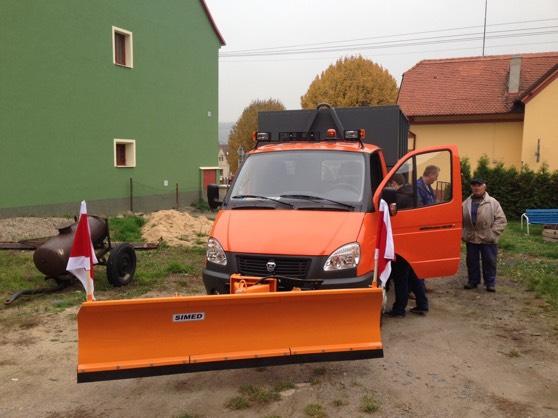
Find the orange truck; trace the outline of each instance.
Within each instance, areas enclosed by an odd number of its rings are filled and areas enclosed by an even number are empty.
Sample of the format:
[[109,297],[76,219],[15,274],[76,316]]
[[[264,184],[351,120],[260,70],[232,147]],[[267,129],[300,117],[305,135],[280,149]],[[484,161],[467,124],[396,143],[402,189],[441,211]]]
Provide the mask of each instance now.
[[[389,203],[397,261],[409,264],[419,278],[431,278],[456,274],[460,257],[461,217],[461,188],[460,165],[456,145],[446,145],[411,151],[393,163],[388,172],[382,148],[371,143],[361,126],[346,126],[332,107],[320,106],[308,121],[306,131],[259,132],[255,134],[256,148],[247,155],[218,213],[209,239],[203,281],[209,295],[84,302],[78,314],[78,382],[222,369],[306,362],[363,359],[383,356],[380,327],[384,290],[374,279],[374,250],[381,197]],[[431,202],[422,202],[418,188],[425,170],[434,165],[438,170],[438,178],[429,185],[435,197]],[[315,123],[320,115],[323,127]]]

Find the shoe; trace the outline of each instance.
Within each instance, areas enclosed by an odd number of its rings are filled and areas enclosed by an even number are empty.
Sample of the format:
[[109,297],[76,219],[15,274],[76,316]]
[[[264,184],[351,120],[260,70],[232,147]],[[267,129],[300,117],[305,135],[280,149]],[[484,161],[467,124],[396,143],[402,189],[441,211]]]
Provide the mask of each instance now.
[[487,286],[486,289],[487,292],[496,292],[495,287],[493,286]]
[[387,316],[392,317],[405,317],[405,312],[400,312],[392,310],[385,312],[386,317]]
[[415,308],[411,308],[410,311],[411,312],[415,314],[425,316],[428,311],[428,309],[418,308],[420,307],[413,307]]
[[476,289],[478,285],[469,283],[468,283],[464,285],[464,289],[468,290],[475,289]]

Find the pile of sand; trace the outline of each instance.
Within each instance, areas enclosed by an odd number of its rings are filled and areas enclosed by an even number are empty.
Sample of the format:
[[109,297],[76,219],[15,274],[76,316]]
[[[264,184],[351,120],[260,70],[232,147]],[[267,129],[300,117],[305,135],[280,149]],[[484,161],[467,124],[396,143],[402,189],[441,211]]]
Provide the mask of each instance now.
[[205,245],[207,240],[208,235],[213,223],[212,221],[203,216],[196,217],[186,212],[181,212],[174,210],[162,210],[146,216],[147,221],[142,229],[142,236],[145,241],[150,242],[155,242],[161,239],[171,246],[184,246]]

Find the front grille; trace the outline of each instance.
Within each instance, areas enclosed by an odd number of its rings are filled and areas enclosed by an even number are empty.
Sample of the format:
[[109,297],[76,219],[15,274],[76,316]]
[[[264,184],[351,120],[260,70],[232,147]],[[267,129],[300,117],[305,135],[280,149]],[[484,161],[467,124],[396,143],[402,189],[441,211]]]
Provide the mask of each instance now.
[[[278,275],[282,275],[300,279],[305,279],[307,274],[310,263],[310,259],[300,258],[288,258],[268,256],[237,256],[238,266],[239,270],[242,275],[267,276],[273,274]],[[275,270],[271,273],[267,270],[267,263],[271,261],[275,262],[276,264]]]

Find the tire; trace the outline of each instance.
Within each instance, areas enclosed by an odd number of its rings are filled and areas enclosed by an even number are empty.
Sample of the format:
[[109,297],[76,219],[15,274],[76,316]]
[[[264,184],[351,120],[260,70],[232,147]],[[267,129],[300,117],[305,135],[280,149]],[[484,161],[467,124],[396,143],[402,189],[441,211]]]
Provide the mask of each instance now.
[[107,263],[107,276],[109,283],[116,287],[128,285],[133,280],[136,268],[136,255],[133,246],[127,243],[122,243],[112,248]]

